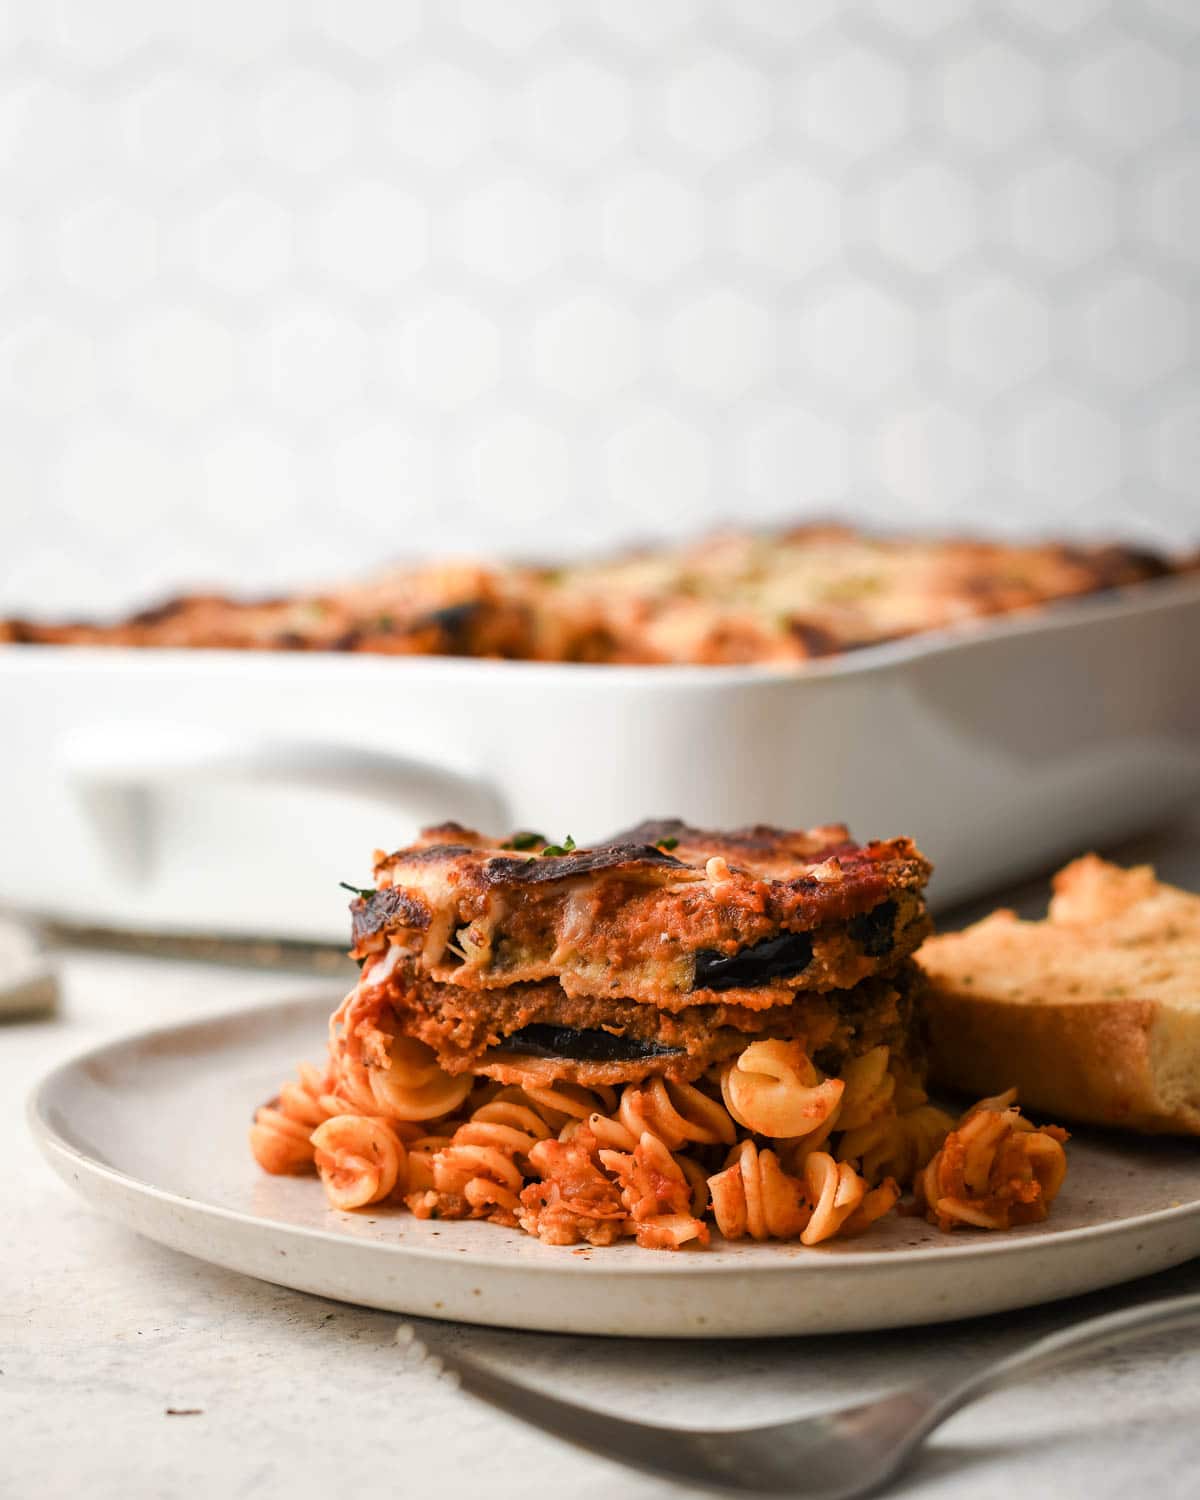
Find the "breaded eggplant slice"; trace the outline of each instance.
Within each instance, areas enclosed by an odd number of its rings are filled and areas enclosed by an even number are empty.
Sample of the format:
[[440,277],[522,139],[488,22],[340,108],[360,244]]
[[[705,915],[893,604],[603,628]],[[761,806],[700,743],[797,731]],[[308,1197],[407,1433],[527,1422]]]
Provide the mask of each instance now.
[[507,1082],[544,1082],[556,1080],[615,1085],[657,1075],[689,1081],[759,1038],[798,1039],[825,1072],[837,1073],[846,1060],[882,1043],[914,1061],[913,1006],[920,973],[909,963],[894,977],[869,979],[849,991],[794,994],[787,1003],[756,1010],[724,1003],[693,1004],[673,1012],[630,1000],[570,996],[553,979],[482,990],[441,983],[396,949],[364,967],[360,985],[359,1023],[420,1040],[433,1049],[440,1065],[450,1073],[477,1072]]
[[365,960],[398,945],[439,982],[466,988],[493,988],[554,978],[571,997],[625,997],[670,1010],[720,1002],[761,1009],[786,1004],[795,991],[845,990],[867,978],[893,972],[930,931],[922,893],[931,867],[907,838],[856,846],[840,824],[802,832],[757,827],[726,834],[701,830],[673,821],[642,825],[613,842],[557,854],[536,835],[516,835],[501,845],[454,824],[428,830],[414,846],[376,860],[377,889],[352,903],[355,957]]

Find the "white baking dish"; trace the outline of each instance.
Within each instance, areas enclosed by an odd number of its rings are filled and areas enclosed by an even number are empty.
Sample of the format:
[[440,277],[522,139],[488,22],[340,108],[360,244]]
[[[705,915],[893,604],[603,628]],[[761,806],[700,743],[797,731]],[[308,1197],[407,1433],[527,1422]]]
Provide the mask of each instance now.
[[526,826],[586,843],[649,816],[677,815],[704,825],[849,823],[859,837],[912,834],[936,862],[935,901],[944,904],[1162,818],[1200,791],[1200,577],[1172,578],[947,635],[928,635],[813,664],[799,673],[739,668],[588,667],[434,658],[7,646],[0,649],[0,697],[4,710],[0,902],[62,919],[136,930],[343,941],[348,925],[338,879],[367,883],[372,848],[403,844],[420,824],[452,817],[494,831]]

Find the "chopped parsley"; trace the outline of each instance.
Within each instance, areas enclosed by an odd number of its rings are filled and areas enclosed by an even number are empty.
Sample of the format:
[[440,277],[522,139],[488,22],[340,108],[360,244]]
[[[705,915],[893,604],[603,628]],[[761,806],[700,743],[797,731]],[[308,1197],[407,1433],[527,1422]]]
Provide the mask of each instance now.
[[669,852],[675,849],[679,843],[679,838],[670,836],[658,839],[656,842],[655,847],[663,850]]
[[566,855],[575,850],[577,846],[572,836],[568,834],[562,845],[548,845],[541,850],[541,856],[546,857],[557,857]]
[[360,888],[340,880],[338,883],[340,887],[354,894],[364,900],[369,899],[377,893],[375,889],[371,888]]
[[508,850],[525,851],[546,843],[544,836],[537,832],[526,830],[522,830],[513,834],[512,838],[500,845],[501,849]]

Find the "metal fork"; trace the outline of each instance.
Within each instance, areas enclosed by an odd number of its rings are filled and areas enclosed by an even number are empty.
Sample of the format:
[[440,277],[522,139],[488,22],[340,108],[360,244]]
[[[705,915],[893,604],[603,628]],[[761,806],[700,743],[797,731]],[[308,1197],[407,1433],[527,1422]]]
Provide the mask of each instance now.
[[551,1396],[500,1375],[460,1355],[430,1350],[426,1336],[403,1324],[396,1335],[410,1362],[423,1365],[477,1398],[561,1440],[654,1475],[731,1494],[792,1496],[799,1500],[849,1500],[879,1489],[905,1467],[926,1437],[966,1404],[1019,1380],[1075,1360],[1096,1349],[1200,1321],[1200,1293],[1154,1302],[1089,1320],[1046,1337],[946,1388],[916,1386],[861,1404],[789,1422],[742,1429],[708,1431],[653,1425],[606,1414]]

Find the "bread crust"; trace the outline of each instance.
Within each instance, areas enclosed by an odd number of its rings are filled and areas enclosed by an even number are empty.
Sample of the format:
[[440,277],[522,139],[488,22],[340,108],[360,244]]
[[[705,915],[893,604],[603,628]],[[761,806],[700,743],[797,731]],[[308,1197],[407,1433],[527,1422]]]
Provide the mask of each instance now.
[[919,962],[929,982],[922,1000],[934,1083],[976,1094],[992,1094],[1016,1085],[1024,1107],[1066,1119],[1145,1133],[1200,1134],[1200,898],[1159,883],[1147,866],[1126,871],[1090,855],[1065,868],[1055,879],[1055,896],[1046,922],[1022,922],[1011,912],[1001,910],[962,932],[931,939],[920,951]]
[[1200,1134],[1200,1111],[1185,1105],[1164,1110],[1155,1081],[1151,1039],[1159,1007],[1152,1001],[1092,1001],[1071,1005],[1020,1006],[931,985],[925,1003],[933,1082],[984,1097],[1016,1085],[1023,1108],[1081,1122],[1156,1134]]

